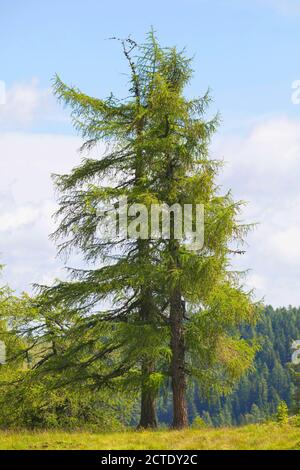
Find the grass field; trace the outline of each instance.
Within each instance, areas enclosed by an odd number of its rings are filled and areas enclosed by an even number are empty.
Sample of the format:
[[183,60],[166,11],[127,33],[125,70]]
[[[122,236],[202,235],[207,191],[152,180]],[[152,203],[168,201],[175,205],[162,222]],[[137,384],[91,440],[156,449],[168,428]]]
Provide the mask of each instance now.
[[112,433],[94,433],[80,432],[72,433],[55,431],[47,432],[0,432],[0,449],[28,449],[32,450],[39,449],[69,449],[128,450],[149,449],[161,450],[216,449],[233,450],[260,449],[264,450],[273,449],[287,449],[300,450],[300,428],[291,425],[262,424],[258,425],[250,425],[238,428],[228,428],[176,431],[131,431]]

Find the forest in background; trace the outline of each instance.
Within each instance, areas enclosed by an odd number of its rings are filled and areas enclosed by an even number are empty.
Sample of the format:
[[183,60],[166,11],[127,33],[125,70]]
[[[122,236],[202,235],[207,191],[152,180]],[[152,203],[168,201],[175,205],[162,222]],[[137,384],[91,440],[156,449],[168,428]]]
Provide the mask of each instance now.
[[[292,346],[293,341],[300,338],[300,308],[291,307],[275,309],[271,306],[266,306],[260,320],[255,326],[245,328],[240,331],[244,338],[255,338],[261,346],[255,357],[254,369],[244,376],[231,394],[224,397],[212,396],[209,401],[201,398],[201,391],[196,387],[189,395],[189,406],[190,420],[193,421],[197,416],[201,416],[208,425],[218,426],[239,425],[258,422],[263,422],[274,415],[280,402],[284,400],[292,412],[298,411],[297,384],[295,373],[291,364]],[[170,422],[170,412],[167,404],[160,414],[162,421]]]

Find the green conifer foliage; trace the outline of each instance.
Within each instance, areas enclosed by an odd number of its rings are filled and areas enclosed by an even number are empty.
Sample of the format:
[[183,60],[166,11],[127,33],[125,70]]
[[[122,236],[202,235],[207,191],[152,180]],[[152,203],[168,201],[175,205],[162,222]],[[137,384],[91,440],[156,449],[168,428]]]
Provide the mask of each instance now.
[[[230,192],[222,195],[215,181],[222,163],[210,158],[208,147],[218,123],[218,118],[206,119],[205,115],[210,98],[208,93],[194,100],[185,96],[185,89],[192,77],[191,60],[174,48],[162,48],[151,31],[145,44],[137,45],[131,38],[121,42],[130,70],[129,98],[120,101],[113,95],[106,99],[93,98],[55,78],[54,87],[56,97],[72,109],[73,124],[84,140],[83,152],[96,147],[99,142],[106,143],[106,151],[96,159],[86,157],[70,174],[55,176],[59,197],[59,226],[54,236],[63,252],[80,251],[89,265],[83,269],[70,269],[71,280],[42,290],[41,303],[45,309],[60,305],[73,318],[72,335],[79,342],[73,349],[84,347],[80,334],[86,336],[92,350],[83,363],[70,362],[76,380],[87,380],[96,387],[114,381],[130,387],[141,388],[142,401],[140,426],[156,426],[155,399],[157,391],[167,376],[171,376],[173,399],[173,427],[180,428],[188,424],[186,390],[189,377],[198,380],[204,393],[211,388],[227,391],[251,364],[256,348],[232,332],[241,324],[255,321],[255,311],[250,295],[241,288],[237,275],[230,271],[231,255],[242,253],[238,248],[249,228],[238,221],[242,203],[233,200]],[[140,237],[132,240],[122,236],[112,240],[102,239],[97,230],[103,221],[101,210],[108,205],[116,205],[119,197],[127,197],[128,203],[141,203],[150,208],[152,204],[203,204],[205,212],[205,240],[203,249],[193,250],[175,236],[172,215],[169,239]],[[99,362],[103,362],[103,372],[99,372]],[[100,337],[104,345],[99,346]]]

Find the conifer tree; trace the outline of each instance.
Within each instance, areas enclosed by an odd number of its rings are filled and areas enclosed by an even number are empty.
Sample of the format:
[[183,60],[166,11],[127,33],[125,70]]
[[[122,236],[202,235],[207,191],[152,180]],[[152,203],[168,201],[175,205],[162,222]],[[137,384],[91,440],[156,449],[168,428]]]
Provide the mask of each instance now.
[[[154,82],[158,49],[151,32],[146,44],[138,47],[131,38],[120,41],[130,69],[130,96],[125,102],[112,96],[105,100],[89,97],[74,87],[66,86],[57,75],[54,84],[55,95],[65,104],[71,107],[74,125],[85,140],[81,150],[90,150],[100,142],[107,142],[107,151],[97,159],[87,158],[68,175],[56,175],[55,181],[60,194],[58,216],[61,222],[54,236],[55,240],[64,239],[60,246],[60,253],[78,249],[84,253],[85,260],[101,265],[96,269],[70,270],[72,282],[60,282],[52,288],[43,287],[40,301],[45,309],[61,303],[80,318],[81,328],[95,326],[101,324],[104,331],[107,323],[113,324],[114,333],[110,338],[113,343],[106,351],[108,356],[111,351],[120,350],[121,361],[108,376],[96,379],[103,383],[120,376],[130,375],[134,384],[137,380],[136,365],[140,367],[139,381],[141,388],[141,427],[153,427],[157,426],[155,400],[161,377],[155,370],[155,360],[169,353],[165,337],[166,328],[160,317],[168,306],[164,301],[160,268],[156,258],[156,245],[141,237],[133,240],[126,237],[105,241],[99,234],[98,229],[102,222],[101,208],[116,205],[119,198],[126,196],[129,203],[143,203],[148,206],[155,199],[148,173],[152,164],[151,137],[151,115],[148,110],[148,102]],[[133,58],[133,52],[137,47],[139,51],[138,58]],[[106,302],[110,306],[101,309]],[[119,335],[114,332],[116,327]]]
[[[238,325],[254,321],[256,309],[251,300],[251,295],[243,290],[237,275],[230,271],[231,255],[241,253],[239,246],[250,227],[240,223],[238,217],[242,203],[234,201],[230,193],[221,196],[216,180],[221,163],[209,157],[209,144],[218,124],[218,118],[206,119],[205,113],[210,100],[209,93],[200,98],[190,99],[183,93],[192,75],[191,62],[183,52],[178,52],[175,48],[166,50],[159,47],[154,39],[157,52],[156,67],[147,109],[151,116],[151,126],[145,140],[151,143],[152,160],[149,176],[155,183],[156,194],[159,202],[173,208],[177,203],[182,209],[186,203],[192,205],[203,204],[205,212],[205,237],[203,249],[192,250],[187,241],[176,236],[174,214],[171,223],[170,240],[161,240],[159,255],[169,309],[166,320],[170,327],[171,345],[171,358],[170,371],[172,382],[173,404],[173,427],[180,428],[188,425],[188,418],[186,398],[187,377],[192,376],[199,379],[203,390],[207,384],[226,391],[249,366],[254,356],[254,350],[245,340],[229,335]],[[194,210],[192,220],[196,226],[196,216]]]
[[[242,203],[233,201],[231,193],[221,195],[215,180],[221,163],[210,158],[208,148],[219,119],[205,119],[205,113],[210,100],[209,93],[197,99],[187,98],[184,93],[192,75],[191,60],[175,48],[161,48],[152,31],[146,44],[138,46],[131,38],[121,42],[130,69],[130,97],[123,101],[111,96],[104,100],[90,97],[74,87],[68,87],[57,76],[53,87],[58,98],[71,107],[74,125],[84,139],[83,150],[89,150],[100,142],[107,142],[107,151],[96,159],[87,158],[69,174],[55,177],[60,196],[59,226],[54,238],[63,240],[60,251],[81,250],[87,262],[97,263],[96,269],[71,270],[72,281],[58,283],[53,287],[43,289],[42,300],[45,307],[60,303],[77,317],[81,328],[99,335],[102,329],[107,344],[99,356],[111,359],[112,369],[106,376],[88,375],[84,377],[99,384],[122,377],[129,383],[139,384],[142,392],[141,427],[156,426],[155,396],[166,375],[171,375],[173,402],[173,427],[180,428],[188,425],[186,394],[188,376],[198,380],[204,394],[210,387],[225,393],[250,365],[255,351],[249,343],[232,333],[239,324],[255,321],[255,311],[249,293],[242,291],[237,274],[230,271],[230,256],[241,252],[236,244],[242,241],[248,229],[237,220]],[[202,249],[192,250],[185,240],[177,237],[173,210],[169,237],[152,238],[141,233],[136,239],[118,237],[114,240],[103,240],[97,231],[103,220],[101,209],[107,204],[116,205],[120,196],[126,196],[129,203],[141,203],[150,208],[155,204],[179,205],[182,209],[185,204],[203,204],[205,213],[205,241]],[[95,353],[87,364],[100,358]],[[193,211],[192,222],[196,225],[196,216]]]

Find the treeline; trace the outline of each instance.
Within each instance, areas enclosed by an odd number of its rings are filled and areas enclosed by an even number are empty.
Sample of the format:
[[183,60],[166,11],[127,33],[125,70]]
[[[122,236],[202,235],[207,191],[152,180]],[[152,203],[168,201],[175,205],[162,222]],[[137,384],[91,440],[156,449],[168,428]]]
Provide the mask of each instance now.
[[190,397],[190,408],[191,420],[199,414],[208,424],[217,426],[234,425],[263,421],[274,414],[281,400],[285,401],[292,413],[297,409],[298,401],[295,400],[296,386],[293,367],[291,367],[292,345],[293,341],[300,339],[300,308],[287,307],[274,309],[270,306],[267,306],[256,326],[241,329],[242,337],[255,339],[260,346],[255,358],[254,370],[243,376],[233,393],[226,397],[211,397],[210,402],[202,399],[198,386]]

